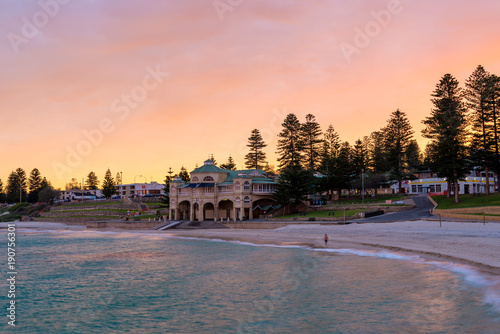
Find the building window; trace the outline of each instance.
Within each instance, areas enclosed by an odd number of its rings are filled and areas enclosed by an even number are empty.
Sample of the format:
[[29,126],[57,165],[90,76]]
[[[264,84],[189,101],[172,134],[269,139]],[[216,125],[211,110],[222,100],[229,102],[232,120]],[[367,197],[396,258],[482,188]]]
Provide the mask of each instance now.
[[221,193],[232,193],[232,186],[219,186],[218,188],[218,192]]
[[430,192],[433,193],[435,192],[435,185],[430,185]]
[[243,190],[245,191],[249,191],[250,189],[250,184],[247,180],[246,182],[245,180]]
[[250,198],[247,196],[244,197],[244,202],[245,204],[249,204],[250,202]]
[[240,182],[238,181],[236,181],[234,187],[235,191],[240,191]]
[[438,192],[438,193],[442,191],[441,189],[441,185],[439,184],[437,185],[436,186],[436,192]]
[[412,193],[416,193],[417,189],[416,185],[412,185],[411,193],[412,191]]
[[194,177],[190,180],[193,182],[198,182],[199,181],[198,177]]
[[275,190],[275,185],[273,184],[254,184],[253,187],[253,191],[257,193],[273,193]]
[[208,176],[204,177],[203,181],[214,181],[214,180],[211,176]]
[[210,194],[214,193],[214,187],[203,187],[203,194]]
[[235,199],[235,202],[239,204],[241,201],[241,199],[238,195]]
[[179,191],[179,195],[189,195],[189,189],[187,188],[180,188]]

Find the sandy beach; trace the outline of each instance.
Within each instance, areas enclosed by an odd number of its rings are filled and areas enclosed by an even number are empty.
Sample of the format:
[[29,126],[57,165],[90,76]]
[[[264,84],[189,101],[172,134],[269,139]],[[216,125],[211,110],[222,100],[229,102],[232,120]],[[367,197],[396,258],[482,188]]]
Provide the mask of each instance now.
[[459,222],[443,221],[441,228],[438,221],[423,221],[419,220],[390,223],[375,223],[340,225],[323,225],[315,224],[293,225],[273,230],[250,230],[246,229],[214,230],[172,230],[165,233],[175,236],[184,236],[204,238],[217,238],[227,240],[236,240],[262,244],[300,244],[315,247],[325,247],[323,239],[324,233],[329,236],[328,248],[383,249],[387,249],[392,251],[418,254],[427,259],[443,259],[470,264],[500,275],[500,223],[495,223]]
[[[326,247],[323,239],[325,233],[329,236],[328,248],[383,249],[398,252],[417,254],[427,259],[438,259],[470,264],[500,275],[500,223],[464,222],[443,221],[441,228],[438,221],[429,221],[419,220],[390,223],[372,223],[340,225],[326,225],[314,224],[292,225],[272,230],[240,229],[171,230],[165,231],[141,230],[119,230],[125,233],[159,233],[174,236],[234,240],[262,244],[288,244],[305,245],[313,247]],[[60,223],[34,222],[16,222],[17,229],[43,230],[88,230],[83,226],[67,225]],[[0,227],[5,228],[6,223],[1,223]]]

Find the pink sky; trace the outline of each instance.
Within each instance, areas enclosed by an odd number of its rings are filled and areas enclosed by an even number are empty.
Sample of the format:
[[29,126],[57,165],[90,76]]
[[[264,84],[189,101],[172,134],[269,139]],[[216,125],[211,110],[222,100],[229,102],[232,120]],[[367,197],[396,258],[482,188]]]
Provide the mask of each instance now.
[[[35,167],[57,187],[62,187],[74,177],[80,180],[94,170],[101,181],[108,166],[113,173],[123,172],[124,183],[143,180],[163,182],[169,166],[177,173],[182,164],[190,170],[213,154],[220,164],[231,154],[241,169],[251,129],[260,128],[268,145],[266,150],[271,164],[275,164],[276,137],[285,114],[293,111],[302,122],[306,114],[312,113],[325,130],[331,123],[343,139],[351,143],[384,126],[391,112],[399,108],[408,115],[419,143],[425,143],[420,134],[421,122],[430,112],[430,94],[444,73],[452,73],[462,84],[479,63],[491,72],[500,75],[500,3],[496,1],[281,1],[220,1],[228,10],[219,13],[214,7],[214,1],[117,1],[67,0],[17,1],[11,0],[0,3],[0,63],[2,76],[0,91],[0,178],[5,183],[9,173],[18,166],[29,172]],[[370,33],[364,44],[354,43],[358,30]],[[341,47],[349,44],[359,51],[346,58]],[[128,105],[121,100],[132,94],[136,98]],[[68,151],[79,151],[79,158],[68,158]],[[93,143],[86,138],[84,131],[94,133]],[[380,24],[373,16],[386,14]],[[39,3],[47,4],[46,14]]]

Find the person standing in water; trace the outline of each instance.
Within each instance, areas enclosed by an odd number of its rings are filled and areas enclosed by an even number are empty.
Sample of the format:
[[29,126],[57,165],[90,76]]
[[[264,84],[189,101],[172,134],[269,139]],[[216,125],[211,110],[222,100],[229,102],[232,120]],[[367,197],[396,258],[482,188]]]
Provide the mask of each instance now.
[[328,241],[328,236],[326,233],[324,236],[325,247],[327,245]]

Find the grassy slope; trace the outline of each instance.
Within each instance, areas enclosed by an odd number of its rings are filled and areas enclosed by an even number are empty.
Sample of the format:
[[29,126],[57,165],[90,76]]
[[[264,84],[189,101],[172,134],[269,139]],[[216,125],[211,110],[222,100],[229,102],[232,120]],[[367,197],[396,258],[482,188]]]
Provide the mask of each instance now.
[[500,206],[500,193],[496,193],[489,196],[482,195],[474,197],[473,195],[460,195],[460,203],[454,203],[454,197],[447,198],[444,195],[440,196],[434,196],[433,199],[437,202],[438,206],[437,209],[444,209],[467,208],[477,207],[492,206]]
[[[379,203],[385,203],[386,200],[391,200],[393,201],[402,200],[408,197],[398,194],[384,195],[386,194],[383,195],[379,195],[378,194],[376,198],[372,198],[370,195],[365,196],[364,204]],[[361,197],[355,197],[351,198],[344,198],[338,201],[334,202],[335,205],[362,204],[362,200]]]

